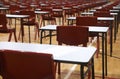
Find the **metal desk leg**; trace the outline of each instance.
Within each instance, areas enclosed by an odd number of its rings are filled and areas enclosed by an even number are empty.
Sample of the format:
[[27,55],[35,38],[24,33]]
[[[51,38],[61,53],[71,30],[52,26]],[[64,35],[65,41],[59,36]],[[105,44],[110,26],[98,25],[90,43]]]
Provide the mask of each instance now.
[[112,47],[113,35],[113,29],[111,24],[110,29],[110,56],[112,56],[112,51],[113,45]]
[[40,36],[41,34],[40,39],[40,44],[42,44],[42,40],[43,30],[41,30],[41,32]]
[[53,43],[52,42],[52,31],[49,31],[50,36],[48,37],[50,37],[50,41],[49,44]]
[[70,25],[70,20],[68,20],[68,24],[66,25]]
[[92,79],[95,79],[95,75],[94,68],[94,58],[92,58]]
[[22,43],[23,43],[24,32],[23,23],[22,25],[23,19],[22,17],[21,20],[21,27],[20,31],[21,31]]
[[81,79],[84,79],[84,66],[82,64],[80,68],[81,72],[80,75],[81,73]]
[[31,39],[30,32],[30,26],[28,26],[29,38],[29,43],[31,43]]
[[117,31],[117,16],[115,16],[114,27],[114,43],[116,41],[116,37]]
[[104,33],[102,33],[102,79],[104,79]]
[[105,33],[105,73],[106,71],[105,75],[107,76],[107,33]]
[[16,31],[16,17],[15,19],[15,33]]

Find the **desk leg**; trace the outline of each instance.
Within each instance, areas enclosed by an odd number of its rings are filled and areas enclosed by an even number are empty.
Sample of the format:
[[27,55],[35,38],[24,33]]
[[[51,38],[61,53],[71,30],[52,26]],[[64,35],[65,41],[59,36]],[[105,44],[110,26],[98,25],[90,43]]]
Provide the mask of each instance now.
[[114,27],[114,43],[116,41],[116,37],[117,31],[117,16],[115,16]]
[[[68,25],[73,25],[73,21],[75,20],[69,20],[68,18]],[[70,24],[70,22],[71,22],[71,23]]]
[[104,79],[104,33],[102,33],[102,79]]
[[49,31],[50,37],[50,43],[49,44],[53,43],[52,42],[52,31]]
[[117,31],[116,32],[118,33],[119,21],[119,14],[118,14],[116,19],[118,20],[116,22],[117,26],[117,30],[116,28]]
[[21,33],[22,43],[23,43],[24,32],[23,23],[22,25],[23,19],[21,17],[21,30],[20,28]]
[[68,20],[68,24],[66,25],[69,25],[69,21],[71,20]]
[[43,30],[41,30],[40,39],[40,44],[42,44],[42,40]]
[[15,34],[16,32],[16,17],[15,19]]
[[107,33],[105,33],[105,71],[106,71],[105,75],[107,76]]
[[29,38],[29,43],[31,43],[31,39],[30,32],[30,26],[28,26]]
[[84,65],[81,65],[80,69],[81,71],[80,75],[81,73],[81,79],[84,79]]
[[113,46],[112,46],[113,34],[113,29],[111,24],[110,29],[110,56],[112,56],[112,50]]
[[95,79],[94,68],[94,58],[92,58],[92,79]]

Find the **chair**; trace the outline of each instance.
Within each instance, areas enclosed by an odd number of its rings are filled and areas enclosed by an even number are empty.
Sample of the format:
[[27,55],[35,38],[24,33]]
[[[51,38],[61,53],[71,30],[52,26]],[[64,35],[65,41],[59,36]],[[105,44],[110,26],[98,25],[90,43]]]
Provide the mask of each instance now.
[[30,52],[26,52],[11,50],[4,50],[2,51],[1,49],[0,53],[1,63],[1,70],[0,72],[3,78],[4,79],[55,79],[55,74],[54,63],[53,56],[50,54],[40,53]]
[[[19,4],[18,6],[15,2],[15,4],[10,4],[9,11],[10,14],[16,14],[21,10]],[[12,22],[12,20],[13,18],[9,18],[9,25],[12,25],[13,20]],[[15,21],[15,28],[16,26],[16,20],[18,19],[14,18]]]
[[[109,11],[96,11],[95,13],[94,11],[94,16],[99,17],[112,17],[112,14],[111,16]],[[110,29],[113,29],[111,28],[112,26],[112,21],[101,20],[103,21],[98,21],[98,25],[103,26],[108,26],[109,27],[109,31],[108,34],[110,35],[110,31],[111,33]],[[110,41],[110,36],[109,38]]]
[[42,7],[41,10],[47,12],[49,13],[47,13],[42,15],[42,20],[40,25],[42,25],[42,22],[44,27],[46,24],[45,23],[47,20],[47,26],[49,24],[56,24],[56,20],[54,16],[53,18],[53,12],[51,6],[49,7]]
[[[59,25],[60,25],[60,21],[61,21],[61,24],[64,25],[64,16],[63,16],[63,10],[61,6],[55,6],[53,7],[53,10],[55,10],[55,11],[53,11],[53,17],[55,17],[55,18],[59,18]],[[60,20],[61,19],[61,20]]]
[[[77,46],[81,44],[84,44],[82,45],[86,47],[87,46],[88,38],[88,28],[87,27],[83,27],[75,26],[76,27],[72,26],[57,26],[57,40],[59,45],[63,45],[61,44],[63,43],[67,45],[72,45]],[[85,33],[84,37],[83,34],[83,33]]]
[[[82,45],[86,47],[87,45],[89,32],[88,34],[88,28],[87,27],[73,26],[57,26],[57,40],[59,45],[65,44],[68,45],[72,45],[77,46],[82,44]],[[60,63],[58,63],[58,74],[60,74]]]
[[20,7],[16,4],[17,5],[13,4],[15,5],[10,5],[10,14],[17,14],[17,11],[20,11]]
[[[76,17],[76,25],[85,26],[97,26],[97,17],[91,16],[78,16],[80,17]],[[100,43],[99,42],[99,34],[97,33],[89,33],[89,37],[93,37],[92,38],[97,36],[97,58],[98,56]]]
[[[111,16],[109,11],[103,11],[105,10],[101,11],[98,11],[94,12],[94,16],[99,17],[113,17]],[[98,24],[104,26],[108,26],[108,28],[111,24],[111,21],[98,21]]]
[[10,25],[8,28],[7,23],[7,18],[5,14],[0,14],[0,33],[5,33],[3,34],[8,33],[9,33],[9,36],[8,41],[11,41],[12,36],[12,32],[14,34],[15,42],[17,42],[16,33],[16,29],[15,28],[11,28]]
[[[37,36],[37,32],[39,37],[39,33],[38,30],[39,26],[38,22],[35,21],[35,15],[34,11],[28,11],[22,10],[24,11],[20,11],[20,14],[25,15],[29,15],[29,18],[26,19],[26,18],[22,20],[22,27],[27,26],[28,26],[29,40],[29,44],[31,42],[30,31],[30,26],[35,26],[35,40]],[[23,32],[23,34],[24,34],[24,33]]]
[[63,9],[64,11],[64,16],[66,22],[66,18],[71,16],[75,16],[75,11],[72,6],[73,5],[66,4],[68,5],[65,5]]

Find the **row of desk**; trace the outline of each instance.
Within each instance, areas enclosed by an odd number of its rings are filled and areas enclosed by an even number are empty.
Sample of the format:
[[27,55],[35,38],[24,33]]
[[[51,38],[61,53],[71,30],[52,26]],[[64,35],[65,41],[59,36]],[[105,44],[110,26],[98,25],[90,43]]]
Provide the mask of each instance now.
[[[113,26],[108,27],[110,28],[110,54],[112,57],[112,52],[113,44],[112,46],[113,38]],[[116,19],[113,17],[98,17],[97,20],[100,21],[112,21],[112,22]],[[76,17],[70,17],[66,20],[68,20],[68,24],[69,26],[71,21],[73,26],[73,23],[76,19]],[[103,27],[104,27],[104,26],[103,25]]]
[[[105,74],[104,70],[106,71],[106,76],[107,74],[107,33],[109,28],[108,27],[94,26],[89,26],[89,32],[101,33],[102,35],[102,78],[104,79],[104,72]],[[58,26],[56,25],[48,25],[40,28],[41,32],[40,42],[42,45],[42,39],[44,36],[43,35],[44,31],[49,31],[49,35],[46,35],[50,37],[50,45],[52,42],[52,33],[53,31],[57,31],[56,27]],[[105,54],[105,58],[104,60],[104,56]],[[105,68],[104,68],[104,64],[105,64]],[[46,37],[46,36],[45,35],[45,37]]]
[[[81,67],[81,79],[84,79],[83,72],[84,74],[84,68],[85,64],[89,64],[88,63],[91,59],[93,64],[94,64],[94,60],[93,60],[94,58],[93,57],[95,53],[96,49],[97,48],[91,47],[83,47],[67,46],[50,45],[45,44],[31,44],[23,43],[6,42],[0,42],[0,50],[6,50],[4,49],[11,50],[27,51],[38,52],[49,53],[53,54],[54,58],[54,60],[58,62],[71,63],[75,64],[79,64],[83,65]],[[108,75],[107,74],[107,33],[109,28],[107,27],[95,26],[91,26],[93,27],[89,27],[89,32],[94,32],[101,33],[102,35],[102,79],[104,79],[104,74]],[[41,33],[40,43],[42,43],[42,38],[45,36],[42,36],[44,31],[49,31],[50,40],[50,44],[52,43],[52,34],[53,36],[52,32],[57,30],[56,29],[57,25],[49,25],[42,27],[39,29]],[[15,15],[7,14],[6,16],[9,18],[20,18],[22,20],[23,18],[27,18],[30,16],[26,15]],[[109,20],[113,21],[116,19],[113,17],[98,17],[98,20]],[[76,20],[76,17],[69,17],[68,20],[68,26],[70,21]],[[93,72],[92,75],[93,79],[94,79],[94,65],[92,67]],[[111,43],[110,51],[112,51],[112,37],[111,37],[111,40],[110,43],[111,41],[110,45]],[[117,15],[116,13],[112,13],[113,15]],[[86,54],[80,54],[83,52],[80,51],[82,51]],[[112,29],[111,31],[111,36],[112,36]],[[23,36],[22,38],[22,42],[23,42]],[[35,13],[39,13],[41,12],[37,12]],[[92,13],[91,13],[89,14],[94,14]],[[34,48],[36,49],[31,49]],[[62,50],[62,54],[61,52]],[[71,57],[72,55],[72,59]],[[105,68],[104,66],[105,64]]]
[[85,47],[69,46],[62,46],[56,45],[40,44],[35,44],[23,43],[7,42],[0,42],[0,50],[14,50],[28,52],[44,53],[52,54],[53,56],[53,58],[55,62],[68,63],[77,64],[81,65],[80,68],[81,79],[84,79],[85,76],[84,76],[86,72],[84,72],[84,66],[86,66],[89,62],[93,62],[91,63],[92,67],[91,65],[92,71],[92,79],[94,79],[94,55],[96,51],[96,48],[94,47]]
[[[102,67],[103,79],[104,77],[104,72],[105,74],[104,70],[106,69],[106,75],[107,73],[107,38],[106,40],[107,35],[108,27],[101,27],[95,26],[93,27],[89,27],[89,31],[91,32],[95,32],[103,34],[102,35]],[[50,37],[50,43],[51,45],[51,41],[52,31],[56,31],[56,26],[58,25],[50,25],[43,27],[38,30],[41,30],[41,36],[40,41],[42,44],[42,40],[43,36],[42,36],[44,31],[49,31]],[[27,15],[8,15],[10,14],[6,15],[8,18],[21,18],[21,20],[24,18],[30,17]],[[106,20],[111,19],[109,20],[114,20],[114,18],[108,18],[110,17],[107,18],[99,17],[98,20]],[[74,20],[77,18],[75,17],[69,17],[68,20]],[[104,59],[105,61],[105,69],[104,66]],[[105,60],[104,58],[104,54],[106,54],[105,56]],[[23,36],[22,38],[22,43],[23,41]]]

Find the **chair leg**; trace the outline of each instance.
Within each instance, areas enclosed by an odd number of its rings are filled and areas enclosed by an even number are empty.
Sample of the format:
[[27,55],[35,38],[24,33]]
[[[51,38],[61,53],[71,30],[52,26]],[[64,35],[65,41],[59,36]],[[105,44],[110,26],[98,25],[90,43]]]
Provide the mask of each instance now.
[[43,22],[41,18],[39,26],[42,27],[42,24]]
[[61,72],[60,61],[59,63],[58,61],[58,73],[60,76]]
[[[91,67],[88,72],[88,79],[91,79]],[[93,63],[88,63],[88,68],[91,64]]]
[[39,25],[40,24],[36,23],[35,34],[35,41],[37,37],[37,32],[38,34],[38,38],[39,36]]
[[62,23],[64,26],[64,17],[62,17]]
[[92,78],[91,77],[91,71],[88,71],[88,79]]
[[16,43],[17,41],[16,32],[14,30],[14,37]]
[[45,20],[43,20],[43,26],[45,26]]
[[11,41],[12,33],[11,31],[9,37],[8,41],[10,42]]
[[35,30],[35,36],[34,41],[35,39],[36,41],[37,35],[38,30],[36,28]]
[[55,18],[53,21],[53,25],[54,23],[56,26],[57,23]]
[[[24,36],[24,28],[23,24],[20,28],[19,37],[18,35],[18,40],[20,40],[20,34],[23,38]],[[23,30],[22,28],[23,26]]]
[[20,40],[20,39],[21,27],[20,29],[18,37],[18,40]]
[[56,73],[57,67],[57,62],[54,62],[55,69],[55,73]]
[[96,58],[98,58],[98,56],[100,48],[99,38],[99,34],[97,37],[97,47]]
[[29,36],[29,43],[31,43],[30,31],[30,26],[28,26],[28,30]]

